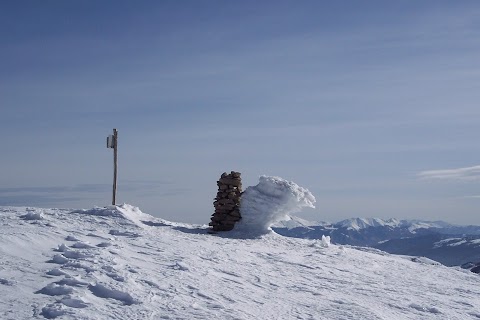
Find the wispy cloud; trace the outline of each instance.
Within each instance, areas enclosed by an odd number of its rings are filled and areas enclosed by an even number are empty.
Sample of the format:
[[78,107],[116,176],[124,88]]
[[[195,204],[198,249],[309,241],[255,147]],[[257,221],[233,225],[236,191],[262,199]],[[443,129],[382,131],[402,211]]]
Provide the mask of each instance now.
[[480,199],[480,195],[469,195],[465,196],[459,197],[459,199]]
[[77,184],[79,185],[67,186],[40,186],[30,187],[32,186],[24,187],[0,187],[0,196],[4,196],[8,194],[23,193],[33,193],[37,194],[48,193],[58,193],[85,192],[98,192],[110,189],[110,185],[106,184]]
[[468,167],[452,169],[433,170],[423,171],[416,175],[421,179],[434,179],[457,180],[475,180],[480,179],[480,165],[476,166]]
[[[7,198],[0,197],[0,206],[28,206],[51,207],[72,207],[67,203],[70,203],[85,200],[85,197],[74,196],[50,195],[28,194],[24,195],[14,195]],[[91,200],[97,201],[101,198],[98,197]]]

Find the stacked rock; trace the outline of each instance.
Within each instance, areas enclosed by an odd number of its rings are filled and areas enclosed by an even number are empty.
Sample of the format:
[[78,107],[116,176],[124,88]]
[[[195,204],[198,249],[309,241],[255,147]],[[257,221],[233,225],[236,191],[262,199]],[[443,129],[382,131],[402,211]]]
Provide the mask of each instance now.
[[215,211],[209,224],[212,228],[213,231],[229,231],[233,229],[236,222],[241,219],[240,210],[240,199],[242,191],[241,173],[233,171],[229,174],[223,173],[217,182],[218,188],[218,192],[214,202]]

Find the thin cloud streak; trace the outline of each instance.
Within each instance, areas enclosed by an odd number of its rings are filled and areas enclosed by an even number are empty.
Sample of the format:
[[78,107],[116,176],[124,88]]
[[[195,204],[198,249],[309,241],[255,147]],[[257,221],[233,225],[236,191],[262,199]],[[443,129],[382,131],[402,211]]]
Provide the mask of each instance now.
[[463,196],[459,198],[461,199],[480,199],[480,195],[471,195],[467,196]]
[[433,170],[423,171],[416,175],[421,179],[433,179],[456,180],[476,180],[480,179],[480,165],[476,166],[468,167],[452,169]]

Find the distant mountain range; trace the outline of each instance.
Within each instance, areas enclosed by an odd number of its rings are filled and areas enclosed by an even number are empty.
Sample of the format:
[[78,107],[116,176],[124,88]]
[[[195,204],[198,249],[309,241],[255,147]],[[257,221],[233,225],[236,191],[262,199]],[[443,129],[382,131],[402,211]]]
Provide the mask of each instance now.
[[462,266],[478,272],[480,268],[480,226],[459,226],[440,221],[403,220],[391,219],[385,220],[377,218],[352,218],[335,223],[319,222],[312,222],[296,217],[291,217],[291,220],[281,222],[274,227],[274,231],[282,235],[291,237],[313,239],[321,239],[322,235],[331,236],[331,243],[376,248],[394,254],[416,256],[423,256],[441,263],[447,266]]

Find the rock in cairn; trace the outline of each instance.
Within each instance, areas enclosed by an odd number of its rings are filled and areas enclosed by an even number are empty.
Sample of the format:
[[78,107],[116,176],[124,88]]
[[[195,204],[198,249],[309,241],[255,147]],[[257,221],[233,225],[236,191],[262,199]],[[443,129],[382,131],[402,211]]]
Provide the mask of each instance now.
[[229,231],[233,229],[236,222],[240,220],[241,218],[239,207],[240,205],[240,199],[242,191],[241,174],[232,170],[230,174],[223,173],[217,182],[218,188],[218,192],[214,202],[215,211],[209,224],[212,228],[213,231]]

